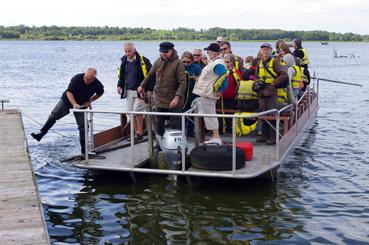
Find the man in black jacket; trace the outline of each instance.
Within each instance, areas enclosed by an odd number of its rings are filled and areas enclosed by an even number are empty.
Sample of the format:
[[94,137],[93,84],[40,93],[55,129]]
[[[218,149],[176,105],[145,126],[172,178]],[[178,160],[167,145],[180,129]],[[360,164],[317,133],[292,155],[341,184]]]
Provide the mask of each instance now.
[[[133,43],[124,43],[124,49],[125,55],[121,59],[121,63],[118,74],[118,78],[117,91],[121,96],[121,97],[126,99],[126,107],[128,111],[145,111],[145,105],[144,101],[137,93],[137,89],[141,83],[147,75],[152,66],[149,60],[145,57],[139,54],[136,50]],[[133,120],[131,118],[130,121],[134,122],[135,134],[136,132],[135,140],[139,140],[142,139],[143,129],[143,115],[136,115]]]
[[307,85],[311,84],[310,83],[311,78],[310,77],[310,73],[308,69],[309,62],[308,53],[302,46],[302,42],[301,39],[297,38],[293,40],[294,56],[301,59],[302,64],[301,65],[304,69],[304,73],[308,81],[306,82],[304,82],[304,88],[301,89],[304,91],[305,91]]
[[[94,101],[101,97],[104,92],[104,87],[101,83],[96,77],[97,71],[93,68],[88,68],[85,73],[77,74],[72,78],[68,87],[62,95],[59,101],[52,111],[48,119],[44,125],[41,129],[39,133],[31,133],[31,136],[39,142],[48,131],[56,122],[58,120],[69,114],[71,108],[77,109],[84,108],[88,108],[91,104]],[[73,112],[78,126],[80,143],[81,147],[81,153],[84,154],[85,152],[85,139],[84,114]]]

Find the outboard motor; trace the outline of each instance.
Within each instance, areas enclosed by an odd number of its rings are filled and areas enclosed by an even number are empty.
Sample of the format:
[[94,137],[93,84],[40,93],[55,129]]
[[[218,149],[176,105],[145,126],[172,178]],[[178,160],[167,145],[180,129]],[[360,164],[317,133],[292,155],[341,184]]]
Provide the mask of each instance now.
[[161,140],[160,146],[164,154],[167,165],[169,170],[177,170],[181,169],[182,159],[182,145],[186,146],[185,147],[185,151],[187,152],[187,139],[182,137],[182,132],[181,130],[173,129],[169,129],[167,130],[166,130]]

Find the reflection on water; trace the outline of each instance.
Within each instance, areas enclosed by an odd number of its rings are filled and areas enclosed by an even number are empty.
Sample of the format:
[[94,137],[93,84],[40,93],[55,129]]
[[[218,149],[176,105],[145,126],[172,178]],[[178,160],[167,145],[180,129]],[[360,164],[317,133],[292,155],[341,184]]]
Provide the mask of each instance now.
[[[119,244],[129,242],[133,244],[234,243],[260,244],[257,241],[267,241],[272,244],[309,244],[313,243],[334,244],[350,244],[369,243],[369,190],[367,166],[369,162],[368,138],[369,118],[367,90],[369,75],[365,71],[369,65],[369,43],[332,43],[328,46],[307,42],[305,46],[310,52],[312,68],[321,77],[365,84],[364,88],[351,87],[320,82],[320,110],[306,136],[280,168],[278,183],[272,184],[260,181],[233,182],[214,179],[193,179],[193,186],[187,185],[184,180],[176,184],[163,177],[143,175],[139,176],[137,184],[132,184],[128,175],[105,172],[93,172],[77,169],[66,163],[61,163],[60,159],[79,152],[78,134],[73,116],[64,118],[56,124],[55,129],[68,137],[63,138],[53,133],[48,134],[40,144],[29,139],[31,155],[44,208],[50,237],[53,243],[84,244]],[[118,110],[124,106],[116,93],[116,71],[122,51],[120,42],[15,42],[0,42],[0,98],[10,98],[12,107],[18,107],[38,121],[45,120],[73,75],[92,65],[97,68],[99,78],[105,85],[106,93],[93,108]],[[243,56],[255,54],[259,43],[233,43],[234,52]],[[138,50],[153,60],[157,55],[157,42],[137,42]],[[117,117],[96,116],[95,120],[98,131],[116,123]],[[333,59],[332,46],[341,52],[360,54],[360,59]],[[179,53],[197,47],[205,47],[207,43],[176,42]],[[40,128],[24,117],[27,134]]]

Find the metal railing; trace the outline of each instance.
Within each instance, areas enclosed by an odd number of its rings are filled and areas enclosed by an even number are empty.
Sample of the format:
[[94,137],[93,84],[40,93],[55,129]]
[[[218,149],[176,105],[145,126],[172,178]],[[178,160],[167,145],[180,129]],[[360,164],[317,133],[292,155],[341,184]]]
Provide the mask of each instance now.
[[[299,105],[307,94],[308,100],[309,117],[310,115],[310,93],[311,88],[308,87],[296,105],[292,104],[288,105],[279,110],[275,109],[249,115],[235,114],[206,114],[192,113],[197,110],[197,106],[196,106],[185,112],[181,113],[159,112],[152,112],[147,111],[143,112],[131,111],[96,110],[88,109],[70,109],[74,112],[84,113],[85,137],[85,161],[89,162],[89,154],[94,154],[93,135],[93,123],[94,125],[93,116],[95,114],[110,114],[123,115],[121,114],[129,115],[131,119],[135,115],[142,115],[150,117],[153,116],[176,116],[181,117],[182,126],[181,127],[182,137],[186,138],[185,125],[186,117],[195,117],[195,146],[199,145],[199,136],[197,122],[200,117],[231,118],[232,118],[232,174],[211,174],[211,176],[228,177],[235,176],[236,170],[236,120],[258,118],[267,115],[275,115],[276,127],[272,127],[276,132],[275,158],[278,162],[280,159],[279,147],[280,137],[280,129],[281,113],[295,106],[295,124],[298,120]],[[186,172],[185,164],[186,154],[186,146],[182,143],[181,154],[182,161],[181,170],[173,170],[145,169],[145,172],[172,174],[177,174]],[[131,169],[141,173],[142,168],[136,168],[133,163],[135,162],[134,123],[130,123],[130,140],[132,165]],[[191,173],[192,176],[197,174]]]

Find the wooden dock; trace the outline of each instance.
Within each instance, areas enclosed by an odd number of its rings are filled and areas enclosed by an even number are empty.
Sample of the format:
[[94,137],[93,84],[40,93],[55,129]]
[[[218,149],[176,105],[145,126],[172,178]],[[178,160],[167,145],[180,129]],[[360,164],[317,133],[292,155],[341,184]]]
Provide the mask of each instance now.
[[2,110],[0,113],[0,244],[50,244],[43,213],[43,209],[41,203],[34,174],[32,170],[22,119],[21,113],[15,110]]

